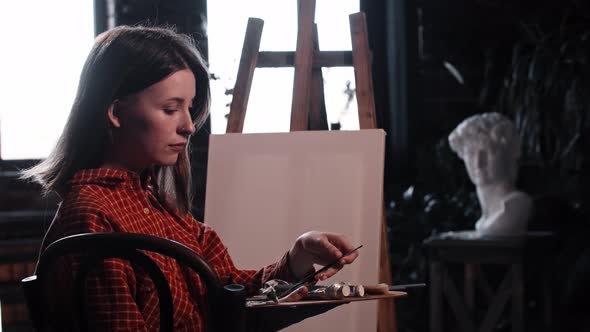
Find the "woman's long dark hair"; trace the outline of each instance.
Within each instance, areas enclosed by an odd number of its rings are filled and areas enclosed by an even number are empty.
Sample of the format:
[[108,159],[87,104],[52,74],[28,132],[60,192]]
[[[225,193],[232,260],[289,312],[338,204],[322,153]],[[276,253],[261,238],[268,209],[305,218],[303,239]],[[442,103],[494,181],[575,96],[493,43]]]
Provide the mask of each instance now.
[[[172,29],[162,27],[120,26],[99,35],[83,67],[76,97],[63,132],[53,150],[48,157],[37,165],[22,172],[22,178],[32,180],[42,185],[45,194],[54,191],[61,193],[66,189],[67,183],[78,170],[95,168],[100,166],[109,142],[110,129],[107,118],[107,110],[114,100],[136,93],[160,81],[176,71],[188,68],[193,72],[196,80],[196,88],[192,111],[192,115],[196,129],[201,126],[209,115],[210,93],[208,71],[192,39],[185,35],[177,33]],[[189,156],[185,150],[179,156],[177,163],[172,166],[156,167],[153,171],[157,179],[159,199],[179,209],[183,214],[190,211],[192,198],[191,171]]]

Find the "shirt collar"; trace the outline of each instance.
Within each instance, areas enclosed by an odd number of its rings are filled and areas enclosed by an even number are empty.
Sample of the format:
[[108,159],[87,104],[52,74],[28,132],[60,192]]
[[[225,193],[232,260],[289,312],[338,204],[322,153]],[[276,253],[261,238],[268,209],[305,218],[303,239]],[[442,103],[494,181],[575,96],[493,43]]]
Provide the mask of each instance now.
[[95,169],[85,169],[77,171],[70,181],[67,183],[71,186],[75,186],[93,184],[107,187],[136,189],[137,190],[146,189],[151,183],[151,176],[143,176],[143,182],[141,175],[132,171],[120,169],[106,168],[97,168]]

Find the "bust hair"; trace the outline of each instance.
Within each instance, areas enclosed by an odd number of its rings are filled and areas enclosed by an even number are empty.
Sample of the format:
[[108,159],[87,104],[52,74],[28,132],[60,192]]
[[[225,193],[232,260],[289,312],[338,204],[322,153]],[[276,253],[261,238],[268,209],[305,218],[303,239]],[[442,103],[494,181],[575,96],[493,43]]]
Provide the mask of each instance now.
[[493,112],[477,114],[469,117],[460,123],[451,133],[448,138],[449,144],[452,150],[462,159],[464,159],[464,148],[469,144],[480,143],[489,148],[496,149],[500,149],[508,153],[510,159],[516,161],[520,157],[521,141],[518,131],[514,124],[505,116],[499,113]]
[[[188,36],[176,32],[170,27],[120,26],[99,34],[96,39],[83,67],[76,96],[64,129],[56,145],[48,157],[35,166],[22,172],[21,178],[31,180],[41,184],[45,194],[54,191],[60,193],[66,189],[67,183],[78,170],[96,168],[102,162],[110,137],[110,126],[107,119],[107,109],[115,100],[138,92],[160,81],[178,70],[189,69],[195,74],[196,88],[192,111],[192,115],[196,129],[203,125],[208,115],[210,100],[209,74],[204,62],[192,39]],[[159,198],[185,213],[189,211],[192,199],[189,158],[186,151],[180,154],[177,162],[174,166],[157,167],[152,171],[156,178]]]

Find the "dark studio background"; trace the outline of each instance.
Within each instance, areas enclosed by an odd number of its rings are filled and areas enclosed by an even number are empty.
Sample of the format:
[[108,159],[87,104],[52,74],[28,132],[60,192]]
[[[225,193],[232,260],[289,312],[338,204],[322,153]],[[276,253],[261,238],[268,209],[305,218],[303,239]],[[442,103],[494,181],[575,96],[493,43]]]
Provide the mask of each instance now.
[[[582,331],[590,328],[585,312],[588,306],[590,257],[589,237],[588,165],[590,122],[590,4],[581,0],[447,0],[360,0],[361,9],[366,13],[373,60],[373,77],[379,127],[387,131],[385,198],[393,283],[428,282],[427,258],[422,243],[425,238],[444,231],[472,228],[479,213],[477,199],[462,163],[450,150],[445,137],[467,116],[481,112],[496,111],[506,114],[515,121],[523,137],[523,153],[518,185],[534,197],[536,208],[529,229],[554,231],[557,240],[552,254],[542,258],[548,263],[554,302],[554,331]],[[25,308],[18,290],[18,281],[32,272],[40,241],[55,211],[56,197],[42,198],[37,187],[17,181],[16,170],[34,163],[30,160],[14,161],[0,160],[0,296],[4,331],[27,331],[28,323]],[[96,33],[104,31],[110,21],[117,25],[143,22],[175,24],[179,31],[192,34],[203,53],[207,55],[206,18],[206,0],[114,0],[114,12],[109,12],[106,0],[95,0]],[[398,331],[428,331],[428,288],[411,291],[409,297],[395,303]],[[193,163],[197,193],[194,214],[201,221],[203,214],[208,135],[204,129],[193,138]],[[535,331],[535,321],[540,318],[534,286],[539,275],[525,275],[527,300],[527,330]],[[501,325],[496,330],[510,330],[509,324]]]

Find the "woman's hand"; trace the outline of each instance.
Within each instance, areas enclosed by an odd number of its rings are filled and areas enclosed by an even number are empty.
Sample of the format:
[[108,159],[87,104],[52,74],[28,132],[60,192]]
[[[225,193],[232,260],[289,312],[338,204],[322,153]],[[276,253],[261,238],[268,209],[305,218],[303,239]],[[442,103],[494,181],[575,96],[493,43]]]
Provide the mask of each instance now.
[[345,257],[341,257],[355,248],[342,234],[329,233],[316,231],[310,231],[299,236],[292,247],[289,252],[289,259],[290,267],[297,278],[301,279],[313,268],[313,264],[326,265],[339,258],[341,258],[338,264],[315,276],[315,280],[324,280],[330,277],[336,273],[346,264],[352,263],[358,256],[358,252],[355,252]]

